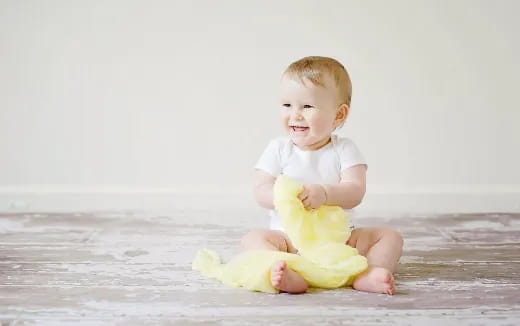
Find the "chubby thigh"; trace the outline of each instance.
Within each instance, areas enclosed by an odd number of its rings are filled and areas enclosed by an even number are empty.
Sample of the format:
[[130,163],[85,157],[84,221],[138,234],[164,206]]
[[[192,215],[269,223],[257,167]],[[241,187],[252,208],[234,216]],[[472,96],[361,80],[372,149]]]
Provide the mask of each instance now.
[[[366,228],[357,228],[352,231],[350,237],[345,244],[357,249],[360,255],[366,256],[371,248],[385,237],[384,243],[396,248],[385,248],[385,251],[399,251],[398,256],[400,256],[403,241],[399,232],[390,228],[375,228],[370,227]],[[294,246],[287,235],[283,231],[264,229],[258,229],[249,232],[241,238],[241,251],[263,249],[279,251],[291,253],[297,253],[298,251]]]
[[283,232],[278,230],[258,229],[249,232],[241,238],[241,249],[242,251],[263,249],[279,251],[291,253],[297,253],[297,250],[291,242],[287,235]]
[[367,256],[368,251],[377,243],[384,238],[386,243],[390,245],[394,245],[396,250],[401,250],[403,241],[401,234],[397,231],[393,229],[389,228],[377,228],[369,227],[365,228],[357,228],[352,231],[350,237],[345,244],[357,249],[360,255]]

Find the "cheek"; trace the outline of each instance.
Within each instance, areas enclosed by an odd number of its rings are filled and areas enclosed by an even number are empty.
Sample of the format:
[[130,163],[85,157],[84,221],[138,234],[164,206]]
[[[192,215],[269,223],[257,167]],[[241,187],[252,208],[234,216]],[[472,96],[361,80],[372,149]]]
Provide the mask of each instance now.
[[289,115],[284,113],[281,113],[280,117],[280,121],[283,127],[286,128],[287,128],[289,120]]
[[311,123],[313,127],[316,132],[327,131],[332,127],[333,123],[333,119],[331,119],[327,116],[319,115],[315,115],[311,117],[310,116],[308,121]]

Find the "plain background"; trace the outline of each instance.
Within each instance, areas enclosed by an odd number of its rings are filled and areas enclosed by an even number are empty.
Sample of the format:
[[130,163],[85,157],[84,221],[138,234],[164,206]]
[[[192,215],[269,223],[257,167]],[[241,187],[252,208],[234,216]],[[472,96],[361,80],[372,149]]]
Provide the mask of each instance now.
[[[290,62],[309,55],[331,56],[345,64],[353,81],[352,115],[338,134],[354,139],[369,162],[367,199],[360,209],[372,210],[423,211],[520,211],[520,109],[518,103],[520,80],[519,1],[112,1],[0,1],[0,210],[82,208],[132,208],[144,205],[143,196],[157,198],[146,205],[169,205],[171,197],[181,194],[225,195],[219,201],[230,203],[241,199],[252,205],[253,165],[270,139],[282,135],[278,115],[278,84],[281,73]],[[117,196],[118,200],[99,200],[108,196]]]

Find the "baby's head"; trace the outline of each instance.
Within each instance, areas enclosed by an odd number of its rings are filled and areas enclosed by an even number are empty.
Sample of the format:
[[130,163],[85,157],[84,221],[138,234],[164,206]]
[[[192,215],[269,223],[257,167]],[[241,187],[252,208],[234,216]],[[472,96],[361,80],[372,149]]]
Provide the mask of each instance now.
[[334,59],[326,57],[312,56],[303,58],[289,65],[282,75],[281,86],[281,115],[283,127],[288,133],[294,143],[300,148],[306,150],[316,150],[327,144],[333,131],[337,128],[342,126],[349,112],[352,88],[349,76],[343,65]]

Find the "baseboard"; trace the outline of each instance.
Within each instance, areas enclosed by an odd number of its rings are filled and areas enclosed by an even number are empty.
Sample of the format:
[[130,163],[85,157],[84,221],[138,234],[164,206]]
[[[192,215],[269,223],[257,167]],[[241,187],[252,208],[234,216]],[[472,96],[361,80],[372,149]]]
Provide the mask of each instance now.
[[[257,206],[254,201],[251,187],[243,185],[226,187],[211,185],[199,186],[155,187],[93,186],[34,185],[30,186],[0,186],[0,212],[19,211],[80,211],[103,210],[163,210],[199,208],[203,207],[221,209],[231,208],[246,209]],[[428,214],[490,212],[520,212],[520,185],[444,185],[412,187],[404,186],[398,187],[394,186],[370,185],[363,203],[355,209],[361,215],[404,213]]]
[[371,185],[368,190],[363,202],[358,209],[364,213],[403,212],[432,214],[453,213],[505,212],[520,212],[520,185],[431,185],[409,186],[391,186]]

